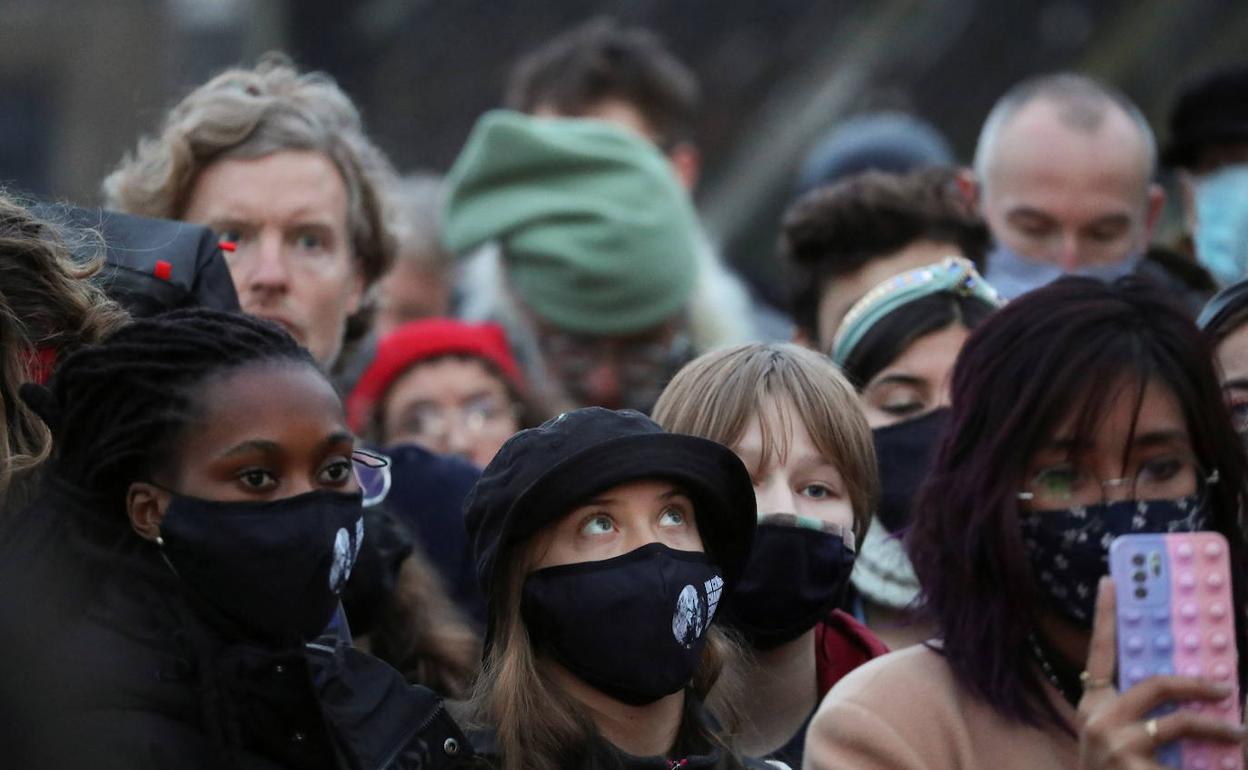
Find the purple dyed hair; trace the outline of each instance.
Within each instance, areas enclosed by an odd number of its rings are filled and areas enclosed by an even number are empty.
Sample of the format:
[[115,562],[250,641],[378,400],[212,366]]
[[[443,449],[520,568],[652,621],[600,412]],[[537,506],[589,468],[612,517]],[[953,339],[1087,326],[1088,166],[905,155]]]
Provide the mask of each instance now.
[[[1073,413],[1077,440],[1089,438],[1114,399],[1133,388],[1138,405],[1148,381],[1165,385],[1181,404],[1195,454],[1205,469],[1219,471],[1220,481],[1209,489],[1212,526],[1236,545],[1245,543],[1237,514],[1246,503],[1245,485],[1248,463],[1220,392],[1209,348],[1191,320],[1146,280],[1130,277],[1109,285],[1089,278],[1066,278],[1018,298],[984,322],[970,336],[953,371],[951,427],[937,453],[932,473],[920,494],[908,540],[910,556],[944,643],[939,647],[960,686],[989,704],[1004,717],[1039,727],[1048,722],[1073,732],[1043,693],[1043,680],[1026,652],[1036,610],[1042,606],[1019,530],[1017,498],[1033,455]],[[1245,651],[1243,548],[1231,547],[1239,649]]]

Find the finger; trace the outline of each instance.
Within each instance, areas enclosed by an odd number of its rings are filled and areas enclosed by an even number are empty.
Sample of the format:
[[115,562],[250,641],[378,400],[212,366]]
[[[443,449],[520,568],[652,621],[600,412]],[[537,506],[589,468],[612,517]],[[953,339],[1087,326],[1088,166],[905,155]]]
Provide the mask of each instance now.
[[1128,736],[1123,745],[1133,753],[1143,756],[1152,754],[1157,748],[1178,740],[1192,740],[1228,744],[1243,743],[1248,733],[1242,725],[1225,722],[1214,717],[1185,710],[1181,710],[1164,717],[1156,718],[1156,737],[1149,735],[1145,722],[1136,722],[1122,728],[1123,734]]
[[1116,660],[1116,602],[1113,579],[1104,577],[1099,581],[1088,657],[1085,667],[1090,679],[1095,680],[1112,678]]
[[[1085,667],[1087,683],[1099,681],[1112,682],[1116,658],[1116,629],[1114,583],[1109,577],[1103,577],[1098,585],[1089,652]],[[1116,698],[1116,692],[1112,686],[1091,686],[1085,683],[1084,693],[1078,705],[1080,712],[1085,715],[1102,710],[1107,702]]]
[[1114,706],[1123,718],[1130,721],[1142,721],[1148,713],[1168,702],[1199,701],[1219,701],[1231,695],[1232,690],[1228,687],[1197,678],[1180,676],[1156,676],[1145,680],[1127,690]]

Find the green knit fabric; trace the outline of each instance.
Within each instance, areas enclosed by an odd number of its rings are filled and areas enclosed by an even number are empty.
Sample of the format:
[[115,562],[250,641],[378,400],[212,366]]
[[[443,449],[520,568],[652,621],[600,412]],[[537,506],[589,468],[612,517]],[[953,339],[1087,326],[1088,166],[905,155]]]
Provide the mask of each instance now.
[[442,233],[448,250],[461,254],[492,240],[501,246],[509,285],[540,318],[565,331],[593,335],[629,334],[653,327],[675,316],[687,303],[694,284],[697,220],[688,196],[676,179],[665,157],[646,140],[612,124],[587,119],[537,118],[510,111],[492,111],[479,120],[449,175]]

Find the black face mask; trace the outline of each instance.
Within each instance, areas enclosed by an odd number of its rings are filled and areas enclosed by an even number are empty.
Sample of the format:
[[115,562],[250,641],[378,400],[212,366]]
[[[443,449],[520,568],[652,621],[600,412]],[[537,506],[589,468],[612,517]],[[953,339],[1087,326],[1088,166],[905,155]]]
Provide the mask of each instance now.
[[848,545],[840,531],[800,525],[795,515],[773,514],[760,519],[749,561],[742,578],[725,604],[724,621],[741,632],[756,649],[767,650],[797,638],[817,624],[841,601],[854,561],[854,550]]
[[209,620],[225,621],[223,631],[278,646],[316,638],[330,621],[356,558],[363,536],[362,495],[321,490],[269,502],[220,502],[174,494],[160,525],[161,553],[195,599],[209,607]]
[[612,559],[548,567],[529,575],[523,587],[521,613],[536,647],[550,652],[569,671],[593,687],[627,704],[643,705],[680,690],[690,682],[699,663],[706,636],[724,585],[720,571],[701,553],[673,550],[657,542]]
[[912,509],[918,490],[929,474],[937,446],[948,425],[949,409],[939,408],[919,417],[872,431],[877,457],[880,482],[880,496],[876,518],[890,532],[899,532],[905,529],[911,521]]

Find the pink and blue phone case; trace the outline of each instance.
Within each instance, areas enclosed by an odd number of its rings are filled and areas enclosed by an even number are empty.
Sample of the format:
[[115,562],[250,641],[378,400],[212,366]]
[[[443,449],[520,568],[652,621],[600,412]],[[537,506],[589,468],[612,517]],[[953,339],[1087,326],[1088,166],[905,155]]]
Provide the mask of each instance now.
[[[1204,678],[1234,688],[1232,696],[1215,703],[1167,704],[1152,715],[1158,718],[1181,707],[1198,711],[1238,724],[1241,718],[1235,627],[1227,541],[1217,532],[1160,534],[1134,534],[1117,537],[1110,547],[1110,571],[1116,587],[1118,686],[1123,691],[1152,676],[1174,674]],[[1163,766],[1188,770],[1243,770],[1243,756],[1241,747],[1183,740],[1159,747],[1156,758]]]

